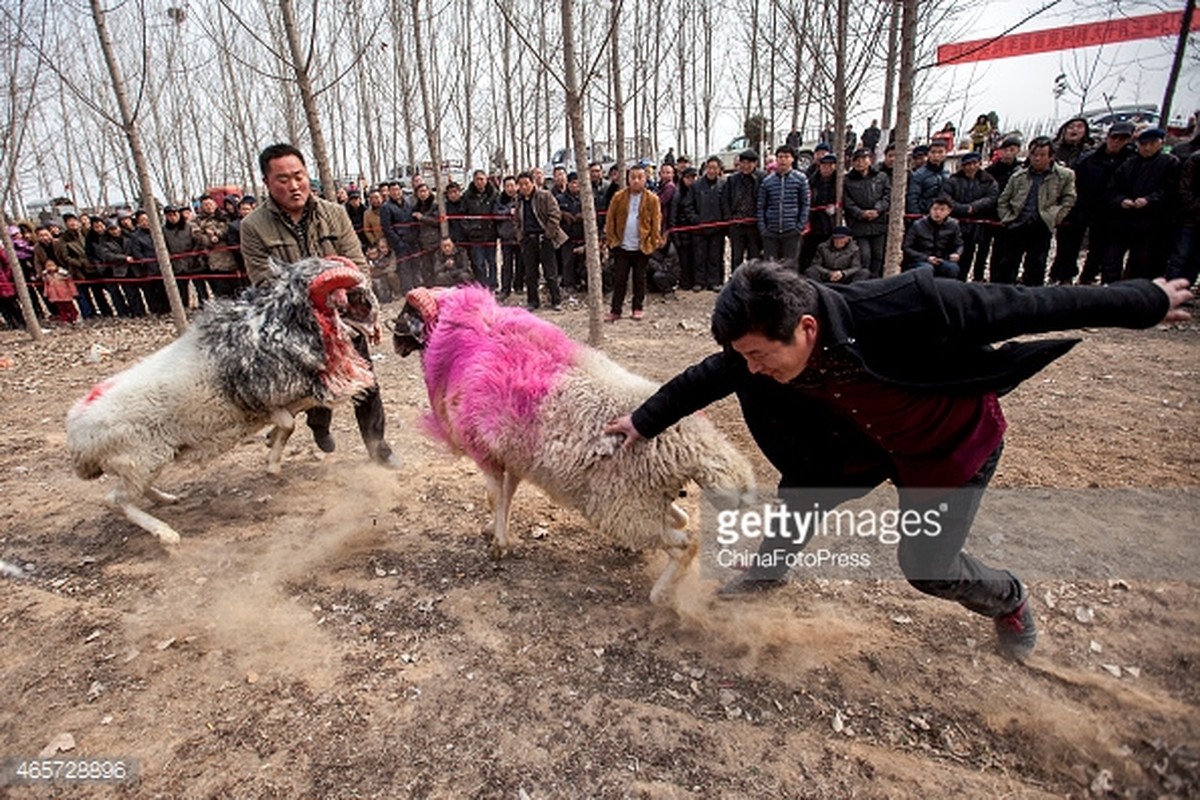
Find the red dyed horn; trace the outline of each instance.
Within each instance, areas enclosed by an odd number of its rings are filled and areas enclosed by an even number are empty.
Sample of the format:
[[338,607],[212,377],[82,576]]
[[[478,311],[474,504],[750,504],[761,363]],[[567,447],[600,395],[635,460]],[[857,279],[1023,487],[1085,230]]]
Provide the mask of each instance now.
[[316,276],[311,283],[309,295],[315,307],[324,312],[328,312],[326,301],[329,294],[335,290],[358,286],[364,275],[356,268],[337,266],[325,270]]

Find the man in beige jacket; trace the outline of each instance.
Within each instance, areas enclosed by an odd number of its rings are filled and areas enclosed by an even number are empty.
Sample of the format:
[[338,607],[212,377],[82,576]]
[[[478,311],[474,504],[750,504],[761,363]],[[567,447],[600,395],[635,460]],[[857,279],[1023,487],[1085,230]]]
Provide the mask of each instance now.
[[610,313],[606,314],[606,321],[614,322],[621,317],[627,286],[631,271],[633,279],[631,307],[633,320],[642,320],[646,287],[648,256],[662,245],[662,219],[659,199],[654,193],[645,190],[647,176],[644,166],[635,166],[630,169],[627,176],[627,187],[616,193],[609,206],[605,226],[606,242],[612,256],[613,272],[613,290]]
[[1040,286],[1044,284],[1051,236],[1077,202],[1074,171],[1053,161],[1053,142],[1047,137],[1037,137],[1030,142],[1028,150],[1028,164],[1014,173],[1001,193],[997,205],[1001,227],[998,233],[991,268],[990,282],[1016,284],[1018,271],[1023,258],[1024,268],[1020,283],[1026,286]]

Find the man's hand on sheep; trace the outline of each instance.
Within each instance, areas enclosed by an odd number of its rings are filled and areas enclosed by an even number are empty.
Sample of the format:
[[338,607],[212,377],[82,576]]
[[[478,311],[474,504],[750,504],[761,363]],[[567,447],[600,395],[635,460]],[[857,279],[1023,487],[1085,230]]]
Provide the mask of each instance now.
[[631,447],[638,441],[644,438],[637,430],[633,423],[630,415],[626,415],[610,421],[603,430],[603,434],[621,434],[626,438],[622,445],[622,449],[627,449]]
[[1185,278],[1179,278],[1168,281],[1162,278],[1158,278],[1153,281],[1162,288],[1169,298],[1169,307],[1168,312],[1163,321],[1164,323],[1181,322],[1191,319],[1191,314],[1184,306],[1194,299],[1193,293],[1189,289],[1189,281]]

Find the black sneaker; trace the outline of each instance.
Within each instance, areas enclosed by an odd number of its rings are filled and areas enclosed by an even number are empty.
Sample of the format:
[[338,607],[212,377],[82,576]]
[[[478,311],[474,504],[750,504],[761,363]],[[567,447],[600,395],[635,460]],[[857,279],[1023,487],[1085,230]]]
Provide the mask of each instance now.
[[328,454],[334,452],[337,444],[329,431],[321,433],[314,432],[314,442],[321,451]]
[[1023,660],[1031,655],[1035,647],[1037,635],[1036,627],[1030,599],[1023,586],[1021,603],[1011,612],[994,618],[994,623],[1001,650],[1016,659]]

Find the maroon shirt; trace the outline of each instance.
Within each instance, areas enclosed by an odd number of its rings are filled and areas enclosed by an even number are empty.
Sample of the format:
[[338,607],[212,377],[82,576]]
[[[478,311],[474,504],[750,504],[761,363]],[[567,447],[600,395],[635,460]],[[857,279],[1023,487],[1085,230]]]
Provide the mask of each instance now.
[[1007,424],[994,391],[971,396],[920,392],[873,379],[860,367],[846,359],[822,352],[793,383],[797,389],[845,418],[881,447],[893,464],[897,485],[907,487],[960,487],[975,475],[1002,440]]

